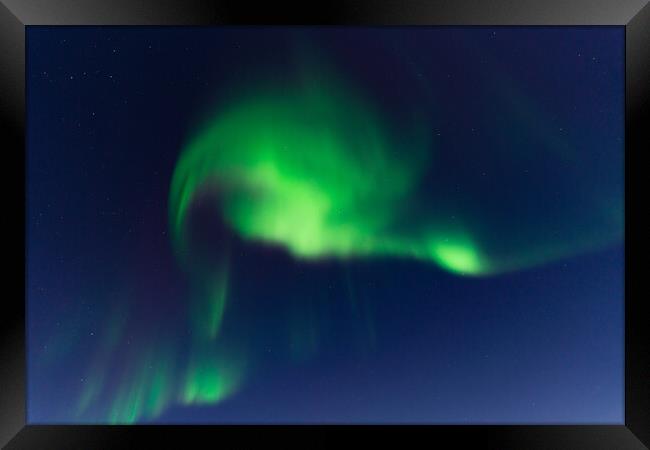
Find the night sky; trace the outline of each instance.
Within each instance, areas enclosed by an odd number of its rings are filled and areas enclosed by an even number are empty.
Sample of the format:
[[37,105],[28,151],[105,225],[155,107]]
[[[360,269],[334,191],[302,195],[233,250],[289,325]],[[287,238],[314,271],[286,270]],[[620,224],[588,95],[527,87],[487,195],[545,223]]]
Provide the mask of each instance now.
[[338,28],[27,27],[27,247],[28,421],[39,423],[623,423],[624,127],[623,104],[624,29],[612,27]]

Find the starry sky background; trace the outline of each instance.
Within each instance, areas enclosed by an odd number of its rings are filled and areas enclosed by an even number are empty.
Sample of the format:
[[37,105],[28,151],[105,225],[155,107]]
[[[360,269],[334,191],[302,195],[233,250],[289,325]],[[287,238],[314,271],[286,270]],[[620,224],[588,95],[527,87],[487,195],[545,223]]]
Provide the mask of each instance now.
[[[173,254],[168,219],[170,180],[182,149],[202,118],[232,87],[266,75],[280,78],[299,54],[325,60],[381,99],[382,107],[396,117],[415,103],[436,118],[430,128],[445,176],[430,186],[480,217],[481,210],[508,211],[514,203],[528,206],[507,229],[487,226],[494,242],[522,228],[530,241],[556,211],[579,211],[591,198],[606,199],[623,216],[623,29],[611,27],[379,28],[305,28],[27,27],[27,249],[28,419],[30,423],[623,423],[623,240],[619,239],[521,269],[482,277],[462,276],[410,258],[328,259],[307,264],[278,249],[245,241],[224,226],[211,208],[197,208],[192,229],[209,253],[227,239],[230,251],[228,300],[218,345],[246,366],[235,390],[217,401],[199,403],[177,401],[195,332],[191,282]],[[521,121],[545,136],[570,142],[578,157],[560,161],[549,156],[524,165],[516,156],[536,143]],[[529,192],[517,177],[503,176],[504,170],[543,181],[545,196]],[[567,180],[563,164],[580,166],[579,177]],[[567,223],[580,230],[583,225],[567,212]]]

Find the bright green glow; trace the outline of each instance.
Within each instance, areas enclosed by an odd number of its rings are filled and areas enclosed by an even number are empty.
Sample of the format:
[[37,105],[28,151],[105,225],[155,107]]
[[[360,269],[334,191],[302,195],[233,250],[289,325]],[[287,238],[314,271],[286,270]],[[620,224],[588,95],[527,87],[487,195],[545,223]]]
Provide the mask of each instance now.
[[[519,227],[517,216],[527,209],[515,203],[512,218],[483,212],[479,202],[483,197],[471,180],[468,191],[476,194],[476,203],[470,196],[454,198],[455,189],[448,199],[426,193],[428,176],[435,176],[436,155],[429,139],[434,125],[421,115],[415,116],[408,127],[384,117],[378,108],[364,97],[362,92],[341,82],[332,73],[316,76],[312,73],[286,86],[277,85],[235,96],[210,118],[187,143],[175,168],[170,188],[169,211],[173,242],[181,259],[188,254],[187,220],[195,194],[204,190],[215,191],[219,199],[216,203],[225,222],[244,239],[281,246],[299,259],[387,256],[412,258],[430,262],[458,275],[486,275],[524,268],[594,248],[619,236],[621,227],[613,223],[604,231],[601,226],[577,226],[568,220],[557,221],[560,214],[573,214],[569,209],[547,219],[554,230],[538,227],[538,237]],[[567,146],[552,140],[544,143],[547,147]],[[580,217],[589,217],[594,212],[575,213]],[[557,226],[566,223],[566,230]]]
[[297,257],[342,256],[373,252],[379,244],[383,230],[389,226],[400,201],[413,187],[426,153],[420,143],[407,150],[408,157],[392,152],[384,134],[380,118],[350,90],[339,87],[325,91],[320,87],[304,87],[291,93],[279,92],[262,93],[231,106],[190,143],[178,163],[172,182],[170,198],[170,219],[177,243],[182,247],[185,218],[193,196],[201,187],[214,183],[224,196],[223,213],[227,221],[245,238],[284,245]]
[[475,247],[467,241],[451,241],[446,239],[434,243],[431,248],[431,257],[443,267],[449,271],[461,274],[467,273],[470,274],[475,274],[487,272]]
[[440,244],[433,249],[438,260],[443,266],[451,271],[474,273],[477,273],[481,271],[481,266],[476,253],[470,248],[458,246]]
[[185,404],[196,404],[215,403],[220,401],[235,392],[240,383],[241,377],[241,371],[239,367],[234,364],[227,364],[214,357],[203,357],[197,359],[191,366],[188,372],[181,398],[181,402]]
[[182,253],[186,245],[184,227],[193,196],[202,188],[215,188],[221,197],[221,211],[226,221],[246,239],[282,245],[298,258],[349,257],[372,255],[396,255],[430,260],[453,272],[475,274],[487,271],[486,263],[469,239],[448,243],[448,234],[435,231],[433,224],[411,235],[399,230],[406,203],[418,188],[430,151],[423,133],[416,133],[410,141],[410,147],[397,150],[380,115],[352,89],[331,81],[327,84],[312,80],[288,92],[279,88],[248,97],[225,108],[189,143],[177,164],[170,189],[170,219],[176,246]]

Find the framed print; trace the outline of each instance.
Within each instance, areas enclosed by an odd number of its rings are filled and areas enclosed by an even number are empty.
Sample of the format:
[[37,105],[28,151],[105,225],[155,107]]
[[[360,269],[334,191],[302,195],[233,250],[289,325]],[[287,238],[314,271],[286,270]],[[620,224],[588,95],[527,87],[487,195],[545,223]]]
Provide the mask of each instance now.
[[645,304],[635,277],[634,212],[636,156],[648,147],[647,126],[650,47],[650,8],[645,1],[601,2],[455,2],[414,0],[394,2],[339,1],[304,5],[260,5],[244,2],[142,2],[4,1],[1,12],[6,169],[11,276],[2,343],[2,443],[8,448],[87,448],[176,447],[228,437],[247,447],[277,439],[340,441],[339,435],[358,434],[401,442],[412,434],[425,441],[453,440],[461,447],[545,449],[549,448],[642,449],[650,442],[648,362]]

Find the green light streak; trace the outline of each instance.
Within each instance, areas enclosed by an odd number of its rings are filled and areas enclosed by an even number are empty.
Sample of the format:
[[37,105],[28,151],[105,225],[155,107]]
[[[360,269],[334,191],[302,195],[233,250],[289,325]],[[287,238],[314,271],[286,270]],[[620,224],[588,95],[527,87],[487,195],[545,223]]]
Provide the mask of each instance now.
[[102,340],[85,377],[85,382],[76,406],[75,415],[79,420],[93,404],[98,400],[106,385],[106,374],[108,371],[110,361],[114,354],[123,335],[126,324],[126,316],[127,310],[125,304],[121,303],[116,303],[104,328],[100,334]]
[[225,306],[227,289],[227,280],[226,269],[223,269],[224,274],[220,276],[213,288],[210,298],[210,303],[211,307],[208,313],[208,316],[210,321],[208,331],[210,338],[215,339],[222,323]]
[[232,363],[227,363],[215,357],[204,355],[206,357],[196,358],[189,368],[180,400],[184,404],[214,404],[226,398],[235,392],[241,381],[241,368]]
[[166,348],[166,352],[158,351],[152,351],[129,370],[125,374],[123,380],[111,405],[108,415],[108,422],[112,424],[132,424],[142,420],[147,420],[159,416],[171,402],[175,377],[173,359],[174,352]]
[[202,279],[198,281],[199,287],[198,295],[194,298],[191,307],[191,317],[193,328],[197,334],[202,339],[213,340],[217,338],[222,323],[225,310],[228,291],[228,272],[229,270],[227,262],[221,262],[217,266],[211,273],[204,274]]

